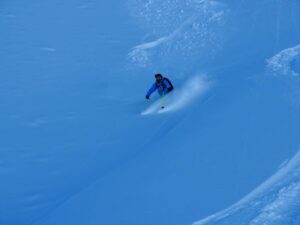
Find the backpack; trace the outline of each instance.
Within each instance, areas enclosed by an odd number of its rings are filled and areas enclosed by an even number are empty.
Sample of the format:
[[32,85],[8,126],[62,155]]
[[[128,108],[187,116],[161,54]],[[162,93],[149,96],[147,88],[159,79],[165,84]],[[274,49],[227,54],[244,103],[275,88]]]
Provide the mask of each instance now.
[[170,87],[170,90],[174,89],[173,88],[173,86],[171,82],[168,78],[164,77],[163,76],[162,85],[165,90],[166,86],[164,83],[164,79],[165,80],[169,83]]

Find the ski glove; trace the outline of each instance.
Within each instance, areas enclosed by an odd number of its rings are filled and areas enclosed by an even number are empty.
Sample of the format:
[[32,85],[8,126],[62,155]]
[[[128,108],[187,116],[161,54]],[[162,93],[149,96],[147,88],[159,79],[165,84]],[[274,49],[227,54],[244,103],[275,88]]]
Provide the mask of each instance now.
[[150,98],[147,94],[146,99],[150,99]]

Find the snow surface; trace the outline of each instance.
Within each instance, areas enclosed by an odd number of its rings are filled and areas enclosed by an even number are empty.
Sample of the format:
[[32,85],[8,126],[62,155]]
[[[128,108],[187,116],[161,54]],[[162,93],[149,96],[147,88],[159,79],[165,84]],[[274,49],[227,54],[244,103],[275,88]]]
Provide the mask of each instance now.
[[299,45],[289,48],[283,50],[268,60],[268,66],[272,71],[273,72],[280,74],[287,75],[291,75],[298,76],[299,74],[291,68],[291,66],[292,62],[296,60],[298,58],[300,58],[300,45]]
[[278,224],[297,224],[299,221],[299,213],[300,207],[299,203],[300,199],[300,184],[299,180],[300,172],[300,152],[298,152],[286,165],[265,182],[241,200],[232,206],[220,212],[195,223],[193,225],[214,224],[227,224],[232,223],[237,224],[237,223],[254,225],[263,224],[267,225]]
[[[166,113],[173,112],[185,109],[194,102],[207,92],[212,84],[208,81],[207,81],[203,75],[198,75],[193,77],[186,82],[180,89],[178,87],[176,90],[165,96],[160,97],[153,103],[140,114],[142,115],[146,115],[158,113]],[[168,107],[162,109],[160,108],[164,105]]]
[[[300,32],[300,5],[298,0],[270,0],[266,1],[250,0],[128,0],[124,1],[68,0],[28,1],[12,0],[0,3],[0,179],[0,225],[93,225],[97,224],[114,225],[118,224],[139,225],[227,224],[232,225],[298,225],[300,221],[300,155],[299,151],[300,117],[300,61],[299,54]],[[153,102],[144,100],[146,92],[154,81],[153,75],[159,72],[171,79],[175,87],[174,92],[165,98],[166,108],[160,113],[141,115],[152,107]],[[161,101],[157,95],[153,95],[153,100]]]

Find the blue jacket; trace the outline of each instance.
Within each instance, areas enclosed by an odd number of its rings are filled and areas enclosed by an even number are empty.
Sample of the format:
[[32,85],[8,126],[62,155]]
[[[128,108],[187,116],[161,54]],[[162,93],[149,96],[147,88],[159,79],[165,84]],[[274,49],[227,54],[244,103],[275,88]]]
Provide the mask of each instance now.
[[161,95],[169,93],[168,92],[168,90],[171,86],[168,81],[163,78],[161,82],[159,84],[156,82],[154,83],[148,91],[146,95],[150,97],[153,92],[157,90],[159,94],[159,95],[163,96]]

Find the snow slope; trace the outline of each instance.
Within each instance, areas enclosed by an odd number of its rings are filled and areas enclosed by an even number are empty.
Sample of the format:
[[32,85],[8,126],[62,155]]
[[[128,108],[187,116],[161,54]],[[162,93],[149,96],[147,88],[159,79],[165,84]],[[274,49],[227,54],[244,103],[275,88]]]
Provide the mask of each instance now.
[[253,225],[260,224],[299,224],[299,200],[300,196],[299,169],[300,169],[299,162],[299,151],[293,158],[269,179],[244,198],[232,206],[218,213],[208,217],[195,223],[195,225],[208,224],[249,224]]
[[[77,0],[26,1],[12,0],[0,4],[0,113],[0,225],[66,225],[122,224],[139,225],[225,224],[236,225],[248,224],[293,225],[300,223],[299,183],[300,61],[299,55],[300,33],[300,5],[298,0],[285,1],[279,0],[258,1],[242,0],[219,1],[209,0],[143,0],[111,1]],[[154,80],[152,75],[157,72],[165,73],[174,83],[175,91],[166,102],[165,113],[140,115],[152,105],[143,96]],[[153,99],[161,100],[154,94]]]
[[[196,100],[207,92],[212,85],[211,82],[207,81],[204,76],[198,75],[196,76],[189,79],[191,80],[186,81],[184,85],[180,89],[178,88],[173,92],[165,96],[160,97],[155,101],[150,103],[150,106],[145,109],[140,115],[149,115],[158,113],[159,114],[164,113],[175,112],[180,110],[185,109]],[[166,106],[166,108],[161,108]]]

